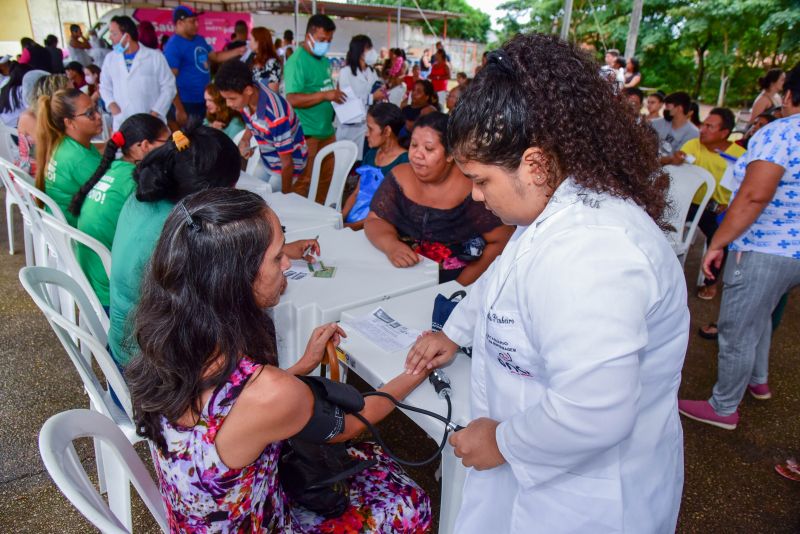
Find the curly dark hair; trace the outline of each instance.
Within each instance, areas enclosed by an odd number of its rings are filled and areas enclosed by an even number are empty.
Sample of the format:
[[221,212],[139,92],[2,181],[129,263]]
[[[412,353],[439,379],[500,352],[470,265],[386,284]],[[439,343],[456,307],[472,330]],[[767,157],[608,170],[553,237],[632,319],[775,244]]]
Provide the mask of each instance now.
[[599,66],[590,56],[573,45],[553,36],[532,33],[515,36],[498,51],[489,55],[488,61],[465,91],[452,113],[448,130],[449,146],[456,157],[499,166],[513,172],[518,168],[524,151],[530,147],[538,147],[549,157],[550,185],[555,188],[569,175],[583,187],[633,201],[642,207],[659,226],[666,228],[665,216],[669,178],[658,163],[658,137],[653,129],[638,118],[637,114],[599,73]]
[[[141,350],[126,369],[125,375],[132,395],[137,432],[166,450],[167,446],[162,433],[161,415],[174,424],[189,409],[200,411],[199,399],[203,391],[227,382],[243,354],[260,364],[277,365],[274,325],[266,312],[258,306],[253,289],[266,249],[275,237],[268,219],[270,209],[261,197],[249,192],[232,188],[212,188],[187,196],[169,214],[142,281],[141,299],[135,314],[135,338]],[[205,377],[208,365],[219,356],[221,363]]]

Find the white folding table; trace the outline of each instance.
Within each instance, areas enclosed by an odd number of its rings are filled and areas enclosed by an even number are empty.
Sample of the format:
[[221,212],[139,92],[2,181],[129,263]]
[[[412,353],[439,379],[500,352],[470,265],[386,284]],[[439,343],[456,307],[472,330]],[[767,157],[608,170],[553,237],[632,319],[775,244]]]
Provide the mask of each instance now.
[[295,193],[287,193],[273,192],[264,196],[267,203],[277,215],[285,229],[287,236],[287,241],[304,238],[313,238],[316,230],[320,230],[328,228],[339,229],[343,227],[341,213],[334,209],[317,203]]
[[[327,265],[336,267],[334,278],[315,278],[309,276],[300,280],[289,279],[287,288],[278,305],[270,310],[275,322],[280,367],[286,368],[292,365],[302,356],[313,328],[328,322],[338,321],[345,310],[381,301],[427,287],[434,286],[438,283],[438,264],[425,258],[418,264],[409,268],[397,268],[392,266],[385,254],[374,247],[367,239],[363,232],[355,232],[349,229],[336,230],[332,228],[313,230],[318,234],[321,251],[320,260]],[[308,236],[307,231],[303,234],[287,229],[286,241],[291,241]]]
[[313,238],[316,234],[316,230],[327,228],[334,228],[338,229],[343,227],[342,216],[337,210],[324,206],[295,193],[273,192],[268,183],[242,172],[236,186],[237,188],[247,190],[257,194],[263,198],[279,218],[287,233],[292,233],[295,239],[304,238]]
[[[379,305],[393,318],[405,326],[420,330],[430,329],[434,298],[440,293],[447,297],[460,289],[469,290],[454,281],[437,286],[426,288],[381,302],[350,309],[342,313],[341,324],[348,335],[339,346],[345,354],[345,365],[373,387],[378,388],[404,371],[404,364],[408,349],[386,352],[355,329],[346,324],[370,313]],[[439,528],[439,534],[451,534],[461,501],[461,496],[466,470],[448,442],[442,454],[441,502]],[[442,369],[451,381],[452,422],[465,427],[471,419],[469,407],[470,391],[470,359],[459,351],[451,364]],[[404,403],[446,415],[446,402],[437,396],[432,385],[426,380],[404,399]],[[442,440],[444,425],[440,420],[415,412],[403,411],[438,444]]]

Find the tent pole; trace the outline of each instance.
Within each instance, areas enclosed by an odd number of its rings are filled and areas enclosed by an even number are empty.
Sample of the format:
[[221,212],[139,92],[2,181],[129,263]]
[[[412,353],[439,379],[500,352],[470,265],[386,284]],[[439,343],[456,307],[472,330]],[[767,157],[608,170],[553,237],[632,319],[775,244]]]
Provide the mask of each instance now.
[[569,33],[571,22],[571,17],[573,5],[573,0],[564,0],[564,13],[560,36],[562,40],[567,41],[569,37]]
[[401,18],[402,0],[398,0],[397,15],[397,22],[396,45],[397,48],[401,48]]
[[54,0],[54,4],[55,4],[58,22],[61,41],[62,46],[66,46],[67,43],[65,43],[64,38],[63,24],[62,21],[60,11],[58,4],[58,0]]
[[294,5],[294,33],[295,41],[299,40],[298,28],[299,20],[299,0],[295,0]]
[[633,6],[631,16],[624,57],[629,58],[634,57],[637,43],[640,24],[642,16],[643,4],[643,0],[633,0]]

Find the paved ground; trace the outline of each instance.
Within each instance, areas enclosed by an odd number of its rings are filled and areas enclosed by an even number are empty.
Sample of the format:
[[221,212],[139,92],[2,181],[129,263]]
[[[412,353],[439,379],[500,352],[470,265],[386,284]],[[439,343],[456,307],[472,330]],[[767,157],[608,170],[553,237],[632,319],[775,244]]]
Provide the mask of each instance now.
[[[793,292],[783,323],[774,336],[770,384],[775,398],[764,403],[747,398],[741,407],[742,420],[737,431],[729,432],[684,420],[686,468],[686,482],[678,531],[682,533],[741,532],[774,533],[800,533],[800,484],[787,481],[775,474],[772,465],[794,454],[800,455],[800,375],[797,371],[800,354],[800,291]],[[5,230],[0,237],[0,415],[0,532],[83,533],[93,530],[57,490],[44,471],[37,449],[37,434],[43,422],[53,413],[88,405],[77,376],[45,320],[18,283],[17,273],[25,261],[21,251],[20,221],[17,216],[18,254],[9,257]],[[716,375],[716,344],[692,335],[680,393],[691,398],[707,397]],[[381,425],[390,442],[402,454],[420,459],[435,449],[433,443],[402,415],[394,415]],[[716,316],[719,301],[704,302],[691,295],[689,303],[692,313],[692,331]],[[411,470],[412,475],[438,502],[438,490],[433,467]],[[155,532],[154,524],[139,501],[134,503],[135,532]],[[79,443],[78,450],[88,472],[93,472],[93,455],[88,443]],[[693,282],[696,276],[699,251],[695,250],[687,266],[687,278]]]

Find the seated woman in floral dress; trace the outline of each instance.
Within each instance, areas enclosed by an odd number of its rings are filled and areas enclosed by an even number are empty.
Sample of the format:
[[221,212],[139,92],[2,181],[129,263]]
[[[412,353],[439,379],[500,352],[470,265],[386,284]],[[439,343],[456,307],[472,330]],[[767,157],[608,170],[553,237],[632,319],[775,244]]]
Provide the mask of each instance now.
[[398,165],[386,176],[373,198],[370,212],[364,224],[365,233],[374,246],[384,252],[395,267],[409,267],[418,263],[421,255],[440,263],[440,282],[456,280],[463,285],[468,285],[475,281],[501,252],[513,232],[513,228],[505,225],[481,203],[471,198],[472,183],[457,167],[446,146],[447,116],[438,111],[419,117],[412,133],[409,151],[409,164]]
[[[349,478],[349,504],[341,516],[325,518],[295,504],[279,483],[278,464],[286,439],[306,431],[320,401],[309,386],[298,378],[319,366],[328,340],[337,343],[344,333],[334,322],[315,329],[302,358],[286,371],[277,367],[274,327],[264,309],[277,305],[287,284],[283,272],[289,267],[280,221],[261,197],[246,191],[229,188],[213,188],[190,195],[176,205],[167,219],[142,284],[142,295],[135,321],[135,336],[141,351],[126,370],[133,399],[137,429],[154,443],[152,452],[172,532],[275,532],[314,533],[353,532],[408,533],[425,532],[431,524],[430,502],[426,494],[374,443],[361,443],[346,449],[351,458],[376,460],[374,464]],[[365,427],[354,415],[340,413],[339,426],[324,439],[341,443],[359,434]],[[401,399],[424,380],[424,375],[400,375],[380,389]],[[394,408],[385,398],[368,397],[360,414],[373,423],[383,418]]]

